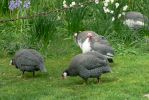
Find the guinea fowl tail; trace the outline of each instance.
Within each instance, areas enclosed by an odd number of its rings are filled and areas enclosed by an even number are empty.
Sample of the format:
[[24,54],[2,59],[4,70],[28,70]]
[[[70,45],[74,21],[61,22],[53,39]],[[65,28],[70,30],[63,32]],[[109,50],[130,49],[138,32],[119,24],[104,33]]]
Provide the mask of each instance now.
[[47,72],[47,70],[43,64],[40,64],[39,67],[42,73],[43,72]]
[[111,68],[109,67],[111,66],[105,66],[101,68],[102,72],[103,73],[107,73],[112,72]]
[[113,58],[114,56],[114,54],[110,53],[108,53],[106,54],[107,58]]
[[114,62],[112,58],[108,58],[109,63],[113,63]]
[[110,53],[106,53],[108,54],[106,55],[109,62],[111,63],[115,62],[113,60],[114,55]]

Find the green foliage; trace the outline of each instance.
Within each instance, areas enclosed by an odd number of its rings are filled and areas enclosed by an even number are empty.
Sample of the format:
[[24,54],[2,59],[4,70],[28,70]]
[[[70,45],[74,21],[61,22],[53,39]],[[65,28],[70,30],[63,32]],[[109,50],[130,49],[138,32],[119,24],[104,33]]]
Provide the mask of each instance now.
[[99,34],[104,35],[109,32],[109,31],[112,27],[113,23],[112,25],[111,17],[105,14],[104,13],[102,6],[102,4],[98,4],[100,5],[93,5],[90,7],[88,7],[87,11],[88,11],[85,17],[84,24],[85,28],[88,30],[92,30],[98,33]]
[[56,30],[56,19],[57,21],[56,16],[57,15],[51,14],[47,16],[41,16],[36,18],[32,20],[31,20],[30,24],[32,25],[31,30],[32,35],[31,37],[31,41],[35,42],[34,41],[34,39],[37,43],[41,41],[46,47],[49,43],[51,39],[52,40],[54,38],[54,34]]
[[[134,100],[146,100],[143,96],[144,94],[148,94],[149,90],[148,84],[149,82],[148,78],[149,76],[148,72],[149,58],[148,51],[149,53],[149,41],[148,32],[145,28],[137,31],[130,30],[126,25],[125,27],[122,23],[123,19],[116,20],[115,22],[111,22],[111,15],[104,14],[103,7],[103,3],[96,5],[92,3],[88,6],[85,6],[81,8],[73,8],[51,13],[46,16],[34,17],[33,19],[23,20],[19,20],[12,22],[0,24],[0,77],[0,99],[5,100],[14,100],[18,99],[29,100],[35,99],[44,100],[60,100],[64,99],[71,100],[75,99],[80,100],[109,100],[123,100],[127,99]],[[72,77],[66,80],[61,80],[61,75],[64,69],[67,68],[70,61],[73,56],[81,52],[79,48],[76,45],[72,38],[71,38],[74,32],[82,31],[85,30],[92,30],[98,33],[103,35],[110,41],[112,45],[115,49],[117,55],[114,59],[115,63],[111,64],[113,73],[106,74],[101,77],[101,83],[96,85],[96,80],[92,79],[89,80],[89,84],[83,84],[83,80],[77,77],[73,78]],[[46,61],[46,66],[48,70],[49,74],[44,74],[40,72],[37,72],[35,77],[33,78],[31,73],[25,73],[24,77],[20,77],[21,72],[15,68],[8,66],[10,59],[5,57],[9,54],[14,54],[19,48],[33,48],[41,52],[45,56],[47,57]],[[2,19],[11,17],[11,18],[16,17],[30,15],[41,12],[47,12],[52,9],[63,8],[62,4],[63,0],[31,0],[31,8],[27,10],[18,10],[10,13],[8,9],[8,0],[1,0],[0,5],[0,15]],[[148,8],[149,10],[149,0],[117,0],[124,4],[128,4],[130,10],[139,11],[145,15],[149,17]],[[77,4],[87,0],[75,0]],[[68,5],[74,0],[67,0]],[[121,11],[118,9],[117,14]],[[144,42],[144,36],[146,37]]]
[[0,16],[9,15],[8,13],[9,13],[8,5],[8,1],[10,0],[1,0],[0,3]]
[[[0,30],[1,35],[0,38],[0,49],[3,51],[4,51],[9,54],[13,54],[17,49],[19,49],[22,45],[24,43],[19,41],[21,37],[19,37],[18,32],[18,27],[14,26],[11,24],[4,24],[6,25],[1,25]],[[2,52],[1,52],[0,54],[4,53]]]
[[75,32],[77,32],[83,29],[83,23],[82,22],[86,12],[86,7],[81,7],[83,8],[72,8],[65,11],[65,16],[66,26],[68,30],[68,35],[71,35]]
[[[91,3],[88,6],[84,5],[82,7],[78,7],[79,3],[86,2],[86,0],[75,0],[76,4],[75,8],[66,9],[61,11],[55,12],[49,13],[51,14],[43,15],[41,13],[41,16],[26,20],[18,20],[18,21],[6,24],[1,24],[0,29],[0,34],[2,34],[0,42],[0,47],[3,51],[9,53],[7,54],[12,54],[17,50],[20,48],[32,48],[43,51],[49,49],[51,45],[55,45],[53,41],[59,41],[60,39],[63,40],[62,38],[67,39],[73,39],[71,38],[74,32],[76,32],[86,30],[91,30],[96,32],[99,34],[103,35],[110,41],[112,45],[117,46],[116,44],[118,43],[123,46],[123,43],[129,47],[135,46],[139,44],[139,42],[141,46],[142,42],[139,41],[143,41],[144,36],[148,36],[148,32],[146,28],[136,31],[131,30],[126,26],[123,25],[123,18],[117,19],[113,22],[112,21],[112,16],[116,16],[120,13],[122,13],[122,7],[126,5],[127,3],[128,7],[128,11],[139,11],[144,14],[144,15],[149,16],[148,10],[149,8],[149,1],[147,0],[146,1],[142,0],[116,0],[118,1],[115,1],[120,3],[120,5],[119,9],[114,9],[115,4],[109,6],[116,12],[113,14],[105,14],[103,8],[103,3],[101,0],[99,4]],[[8,0],[2,0],[2,2],[0,2],[0,11],[2,18],[16,18],[20,16],[32,15],[35,13],[52,11],[50,10],[54,9],[63,8],[63,0],[58,1],[56,0],[31,0],[31,5],[30,9],[18,9],[12,12],[9,11],[8,6]],[[66,0],[68,6],[70,5],[73,0]],[[117,50],[120,51],[122,50]]]

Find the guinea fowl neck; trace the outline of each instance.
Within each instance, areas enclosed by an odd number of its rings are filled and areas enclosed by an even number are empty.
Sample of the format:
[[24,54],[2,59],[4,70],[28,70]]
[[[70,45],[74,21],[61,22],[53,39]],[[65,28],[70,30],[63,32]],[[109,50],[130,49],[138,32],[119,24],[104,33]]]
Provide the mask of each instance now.
[[85,53],[91,51],[91,41],[90,37],[87,37],[83,44],[82,45],[82,49],[83,53]]

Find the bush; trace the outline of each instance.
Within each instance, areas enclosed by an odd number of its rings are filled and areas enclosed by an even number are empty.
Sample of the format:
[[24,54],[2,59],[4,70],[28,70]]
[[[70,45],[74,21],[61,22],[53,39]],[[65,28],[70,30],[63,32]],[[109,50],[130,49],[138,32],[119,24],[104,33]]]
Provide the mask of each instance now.
[[[98,33],[99,34],[104,35],[111,43],[112,44],[116,46],[120,45],[123,46],[123,44],[127,45],[128,47],[132,47],[132,46],[136,47],[136,45],[141,44],[144,37],[148,35],[148,31],[145,30],[147,29],[143,29],[136,31],[130,30],[128,27],[123,25],[123,17],[118,18],[119,14],[122,14],[123,12],[122,8],[127,4],[128,5],[128,9],[129,11],[136,10],[134,11],[139,11],[147,16],[149,16],[148,10],[149,8],[149,1],[137,0],[125,0],[127,1],[120,0],[116,0],[113,4],[109,4],[109,8],[115,12],[110,14],[109,13],[105,13],[105,11],[103,8],[104,3],[101,0],[99,4],[95,4],[94,2],[90,3],[83,4],[82,2],[86,2],[86,0],[76,0],[75,3],[74,8],[67,9],[67,8],[63,9],[63,1],[61,0],[60,1],[54,0],[52,2],[52,4],[50,0],[41,0],[43,1],[32,0],[31,3],[30,8],[28,9],[19,8],[19,9],[10,12],[8,8],[8,0],[2,0],[1,5],[2,5],[0,9],[1,11],[1,16],[4,18],[9,18],[10,15],[13,19],[13,17],[26,16],[33,15],[34,13],[45,12],[47,12],[37,17],[32,17],[32,19],[24,20],[18,20],[14,22],[9,22],[5,24],[1,24],[0,31],[1,36],[0,39],[0,47],[1,49],[9,54],[13,54],[17,49],[22,48],[32,48],[37,49],[43,51],[43,52],[47,50],[51,44],[55,41],[59,42],[59,40],[68,39],[72,37],[73,33],[80,31],[87,30],[92,30]],[[116,1],[120,3],[119,7],[116,10],[115,7],[114,9]],[[53,9],[57,9],[58,8],[62,9],[51,13],[47,13]],[[67,0],[66,3],[69,7],[72,2],[72,0]],[[115,20],[113,21],[112,17],[113,18],[114,16]],[[120,51],[122,50],[117,50]]]

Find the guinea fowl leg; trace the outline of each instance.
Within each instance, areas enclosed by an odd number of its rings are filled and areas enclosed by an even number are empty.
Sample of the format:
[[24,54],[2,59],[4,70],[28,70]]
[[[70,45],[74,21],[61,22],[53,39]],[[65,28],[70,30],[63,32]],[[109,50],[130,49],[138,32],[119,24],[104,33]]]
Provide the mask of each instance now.
[[97,79],[97,83],[100,83],[100,78],[98,77]]
[[35,75],[35,71],[33,71],[33,78]]
[[23,69],[22,74],[23,76],[25,71]]
[[21,77],[23,77],[25,72],[23,69]]
[[88,84],[88,79],[87,78],[83,78],[83,80],[86,82],[83,82],[83,85]]

